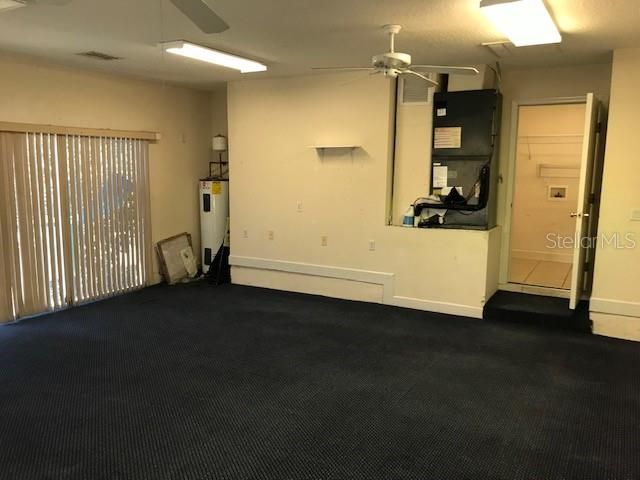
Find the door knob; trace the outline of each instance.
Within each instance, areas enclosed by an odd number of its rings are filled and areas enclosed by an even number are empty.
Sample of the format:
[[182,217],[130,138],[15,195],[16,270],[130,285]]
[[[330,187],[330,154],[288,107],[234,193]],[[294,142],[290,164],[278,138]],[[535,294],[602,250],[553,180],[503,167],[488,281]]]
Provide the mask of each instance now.
[[577,212],[572,212],[570,215],[571,218],[576,218],[581,216],[581,214]]

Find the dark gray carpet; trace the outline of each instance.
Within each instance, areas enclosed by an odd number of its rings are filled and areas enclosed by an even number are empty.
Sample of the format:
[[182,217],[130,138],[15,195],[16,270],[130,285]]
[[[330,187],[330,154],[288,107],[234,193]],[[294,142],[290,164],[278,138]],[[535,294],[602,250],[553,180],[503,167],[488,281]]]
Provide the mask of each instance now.
[[156,287],[111,300],[0,328],[0,479],[439,479],[554,479],[607,480],[640,478],[640,345],[585,335],[511,326],[379,306],[233,286],[214,287],[198,284],[173,288]]
[[484,319],[492,321],[516,323],[586,333],[592,333],[592,324],[589,313],[589,303],[585,301],[580,302],[575,310],[569,310],[569,299],[557,298],[503,291],[498,291],[485,305],[483,315]]

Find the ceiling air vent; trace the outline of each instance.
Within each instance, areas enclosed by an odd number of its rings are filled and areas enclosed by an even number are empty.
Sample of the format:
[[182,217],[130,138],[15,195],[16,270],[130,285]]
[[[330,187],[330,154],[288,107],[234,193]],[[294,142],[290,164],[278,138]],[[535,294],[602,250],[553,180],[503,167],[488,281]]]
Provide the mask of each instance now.
[[407,76],[402,78],[402,104],[427,104],[430,100],[430,87],[428,83],[417,77],[409,77]]
[[77,54],[77,55],[103,61],[110,61],[123,59],[120,57],[118,57],[107,54],[101,52],[93,51],[88,51],[86,52],[82,52]]

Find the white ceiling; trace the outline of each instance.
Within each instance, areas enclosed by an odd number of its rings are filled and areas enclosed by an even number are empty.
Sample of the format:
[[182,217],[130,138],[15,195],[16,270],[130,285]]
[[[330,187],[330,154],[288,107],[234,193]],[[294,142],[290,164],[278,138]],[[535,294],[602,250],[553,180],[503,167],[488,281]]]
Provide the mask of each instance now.
[[[501,36],[486,20],[479,10],[477,0],[208,0],[232,28],[225,33],[204,35],[167,0],[74,0],[71,4],[60,7],[35,5],[0,14],[0,51],[40,57],[59,63],[206,88],[242,76],[232,71],[164,54],[158,46],[159,41],[183,39],[257,59],[269,65],[269,72],[249,75],[260,76],[310,73],[310,66],[368,66],[371,56],[387,50],[387,39],[379,27],[386,23],[401,23],[404,27],[396,48],[413,55],[414,63],[473,64],[493,62],[497,59],[480,43],[501,40]],[[530,47],[501,60],[505,65],[550,65],[607,61],[613,48],[640,46],[640,7],[637,0],[547,0],[565,38],[560,49]],[[113,62],[104,62],[78,57],[77,52],[95,50],[124,58]]]

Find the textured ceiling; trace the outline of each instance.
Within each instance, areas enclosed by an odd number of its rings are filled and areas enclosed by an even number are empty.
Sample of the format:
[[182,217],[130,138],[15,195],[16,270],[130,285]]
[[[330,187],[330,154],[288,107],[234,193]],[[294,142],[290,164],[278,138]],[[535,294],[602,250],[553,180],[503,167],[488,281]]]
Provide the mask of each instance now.
[[[208,88],[219,82],[241,77],[232,71],[164,54],[158,46],[159,41],[183,39],[245,55],[269,64],[270,72],[250,75],[263,76],[309,73],[311,66],[369,65],[371,55],[387,51],[387,39],[379,27],[386,23],[400,23],[405,27],[397,43],[398,50],[412,54],[416,63],[471,64],[492,62],[497,59],[480,43],[503,39],[479,11],[479,0],[208,0],[232,28],[225,33],[204,35],[167,0],[73,0],[71,4],[60,7],[36,5],[0,14],[0,51],[30,55],[69,65]],[[547,0],[565,38],[561,48],[525,48],[501,60],[506,66],[551,65],[607,61],[613,49],[640,45],[640,6],[637,0]],[[114,62],[105,63],[76,56],[79,51],[96,50],[124,58]]]

